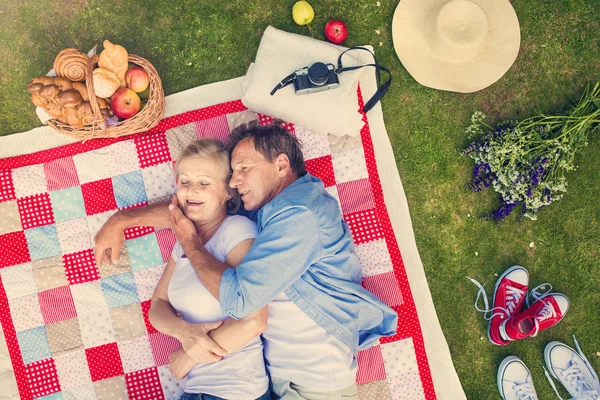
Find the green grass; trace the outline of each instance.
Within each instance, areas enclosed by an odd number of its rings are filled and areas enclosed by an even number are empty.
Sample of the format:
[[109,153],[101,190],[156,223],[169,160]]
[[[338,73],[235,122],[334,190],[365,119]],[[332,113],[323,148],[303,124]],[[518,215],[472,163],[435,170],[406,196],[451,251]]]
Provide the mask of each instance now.
[[[498,205],[494,193],[471,193],[464,189],[472,171],[472,161],[458,155],[457,150],[470,142],[464,131],[473,110],[483,110],[491,121],[562,111],[580,95],[584,86],[600,79],[600,3],[596,0],[513,0],[522,30],[521,53],[505,77],[491,87],[473,94],[458,94],[433,90],[418,85],[403,68],[393,49],[391,27],[396,2],[368,0],[312,0],[316,15],[310,27],[295,26],[289,14],[294,0],[168,1],[85,1],[55,2],[40,0],[21,2],[3,0],[0,5],[0,136],[34,128],[39,125],[25,87],[29,79],[47,72],[60,49],[73,46],[86,50],[107,39],[125,46],[132,53],[150,59],[161,74],[166,94],[242,75],[255,55],[262,32],[268,25],[321,39],[323,27],[330,18],[345,19],[351,33],[345,45],[374,44],[380,63],[391,69],[395,81],[383,101],[385,120],[409,203],[418,247],[422,258],[439,318],[450,347],[457,371],[469,399],[498,399],[495,380],[497,364],[510,353],[520,356],[531,368],[540,399],[555,398],[542,373],[544,345],[552,339],[572,344],[571,335],[575,333],[595,368],[600,371],[600,294],[600,218],[598,172],[600,153],[598,133],[576,159],[580,169],[568,175],[569,191],[565,198],[539,213],[539,221],[519,221],[513,216],[500,225],[478,218]],[[464,276],[469,275],[492,287],[496,275],[515,263],[529,268],[533,286],[548,281],[571,299],[571,308],[563,323],[537,337],[499,349],[487,343],[484,320],[472,309],[476,288]]]

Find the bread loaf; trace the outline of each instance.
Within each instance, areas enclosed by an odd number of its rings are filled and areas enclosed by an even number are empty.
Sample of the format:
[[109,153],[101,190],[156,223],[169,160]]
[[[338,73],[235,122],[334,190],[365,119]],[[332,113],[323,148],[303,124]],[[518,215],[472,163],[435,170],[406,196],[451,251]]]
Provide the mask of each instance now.
[[126,87],[125,77],[128,67],[128,54],[125,48],[119,45],[116,45],[107,40],[103,41],[104,49],[100,54],[98,60],[98,65],[100,68],[104,68],[114,73],[117,77],[121,86]]
[[87,65],[89,60],[86,54],[74,48],[68,48],[61,51],[57,56],[54,62],[54,68],[58,77],[64,77],[74,82],[80,82],[85,81]]
[[114,93],[120,86],[120,81],[116,75],[112,72],[104,68],[96,68],[93,72],[93,78],[94,94],[98,97],[103,98],[107,98],[111,97]]

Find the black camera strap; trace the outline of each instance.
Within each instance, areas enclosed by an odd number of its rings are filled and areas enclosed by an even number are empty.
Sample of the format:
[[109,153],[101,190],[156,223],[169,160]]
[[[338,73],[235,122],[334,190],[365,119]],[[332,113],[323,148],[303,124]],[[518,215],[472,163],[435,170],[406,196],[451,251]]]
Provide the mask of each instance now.
[[[348,49],[341,53],[339,57],[338,57],[336,74],[346,71],[356,70],[365,67],[375,67],[378,90],[376,92],[369,101],[366,102],[363,108],[363,112],[367,113],[369,111],[374,107],[376,103],[380,100],[390,87],[392,77],[390,71],[386,68],[380,65],[379,64],[374,54],[368,48],[357,46]],[[342,62],[342,56],[347,52],[353,50],[363,50],[369,52],[373,56],[374,64],[370,64],[348,67],[343,67]],[[388,74],[389,78],[384,84],[380,86],[381,76],[381,72],[382,70]]]
[[[338,75],[342,72],[356,70],[365,67],[375,67],[377,83],[378,89],[371,99],[364,104],[363,111],[365,113],[371,110],[375,105],[383,96],[390,87],[392,77],[390,71],[386,68],[380,65],[379,64],[374,54],[368,49],[364,47],[359,46],[353,47],[346,50],[339,55],[337,62],[337,68],[335,71]],[[352,50],[363,50],[368,52],[373,56],[374,64],[368,64],[357,66],[347,67],[343,67],[342,62],[342,56],[347,52]],[[269,94],[272,96],[280,89],[289,85],[294,82],[295,72],[282,79],[272,90]],[[384,84],[380,86],[381,76],[381,72],[382,70],[388,74],[389,78]]]

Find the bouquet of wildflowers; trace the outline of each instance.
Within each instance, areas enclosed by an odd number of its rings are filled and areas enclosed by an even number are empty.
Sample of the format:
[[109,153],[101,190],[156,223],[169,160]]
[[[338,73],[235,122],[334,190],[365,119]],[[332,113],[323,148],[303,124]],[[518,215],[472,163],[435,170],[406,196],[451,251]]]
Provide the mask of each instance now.
[[491,218],[499,221],[509,215],[517,205],[523,204],[525,216],[534,220],[539,209],[561,198],[567,187],[565,173],[575,169],[574,160],[577,151],[586,146],[589,133],[598,129],[600,122],[600,82],[591,90],[587,89],[577,104],[567,116],[552,116],[540,115],[520,121],[508,121],[492,127],[484,123],[485,115],[480,112],[475,112],[472,117],[472,125],[467,128],[467,133],[481,135],[480,139],[463,150],[463,154],[475,159],[473,178],[468,187],[476,192],[490,186],[501,195],[501,207],[492,213]]

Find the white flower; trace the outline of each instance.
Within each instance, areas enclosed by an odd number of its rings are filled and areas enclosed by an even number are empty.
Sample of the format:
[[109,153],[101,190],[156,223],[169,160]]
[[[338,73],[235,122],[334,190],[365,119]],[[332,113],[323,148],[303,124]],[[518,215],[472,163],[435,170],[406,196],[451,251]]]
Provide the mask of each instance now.
[[530,249],[531,248],[535,247],[535,243],[533,242],[532,241],[529,245]]

